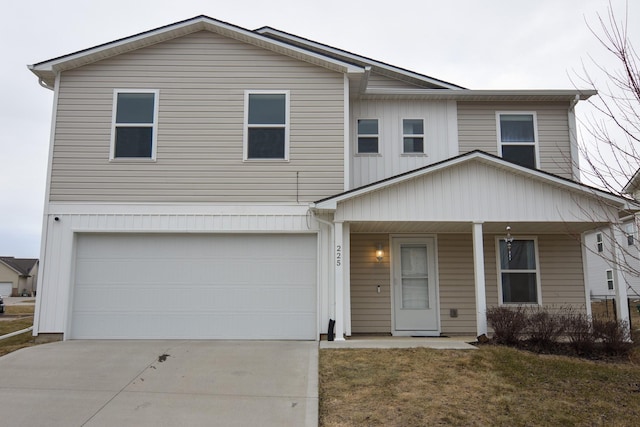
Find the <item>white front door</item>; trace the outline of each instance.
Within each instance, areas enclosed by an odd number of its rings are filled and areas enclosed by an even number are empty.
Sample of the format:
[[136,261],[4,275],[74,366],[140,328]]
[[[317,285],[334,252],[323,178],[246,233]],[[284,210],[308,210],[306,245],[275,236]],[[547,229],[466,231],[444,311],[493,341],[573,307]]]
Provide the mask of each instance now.
[[435,242],[433,238],[422,237],[408,238],[393,238],[392,242],[393,258],[392,273],[394,324],[393,335],[439,336],[439,320],[437,297],[437,279],[435,255]]

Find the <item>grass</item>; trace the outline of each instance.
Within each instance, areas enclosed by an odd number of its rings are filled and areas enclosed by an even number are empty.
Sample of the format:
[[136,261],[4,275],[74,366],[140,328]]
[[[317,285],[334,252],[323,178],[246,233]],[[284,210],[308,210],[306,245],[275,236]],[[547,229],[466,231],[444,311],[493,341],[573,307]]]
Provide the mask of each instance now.
[[[2,320],[0,322],[0,335],[4,335],[13,332],[28,328],[33,325],[33,321],[34,305],[12,305],[10,306],[5,306],[5,314],[0,316],[9,316],[14,315],[23,316],[17,318]],[[0,341],[0,356],[4,355],[22,348],[35,345],[32,332],[27,332],[22,334]]]
[[608,363],[588,361],[560,356],[543,356],[500,346],[482,346],[476,351],[417,349],[371,350],[359,349],[325,349],[320,351],[320,426],[413,426],[436,425],[493,426],[570,425],[637,425],[640,415],[640,363]]

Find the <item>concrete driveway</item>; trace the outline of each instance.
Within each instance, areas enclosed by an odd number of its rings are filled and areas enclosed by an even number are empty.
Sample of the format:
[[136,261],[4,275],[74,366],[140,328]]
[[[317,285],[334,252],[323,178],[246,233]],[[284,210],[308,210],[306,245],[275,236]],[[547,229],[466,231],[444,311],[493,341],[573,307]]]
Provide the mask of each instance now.
[[71,341],[46,344],[20,350],[0,358],[0,425],[61,426],[317,426],[318,412],[318,342],[248,341],[154,341]]

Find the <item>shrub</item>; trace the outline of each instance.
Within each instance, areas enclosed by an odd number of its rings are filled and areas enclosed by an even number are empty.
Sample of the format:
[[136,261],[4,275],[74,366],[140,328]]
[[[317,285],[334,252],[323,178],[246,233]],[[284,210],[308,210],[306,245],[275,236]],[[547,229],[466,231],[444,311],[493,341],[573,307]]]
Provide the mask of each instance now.
[[593,332],[592,321],[590,317],[583,313],[577,313],[570,311],[566,317],[565,329],[565,333],[573,350],[579,355],[592,355],[595,349],[596,338]]
[[521,336],[527,325],[527,317],[524,308],[519,306],[515,307],[510,307],[500,306],[498,307],[492,307],[487,310],[487,320],[489,325],[494,331],[494,339],[496,343],[513,345],[519,342]]
[[538,346],[543,350],[548,350],[552,348],[565,331],[565,315],[559,313],[566,311],[563,307],[557,312],[551,312],[545,308],[532,308],[527,317],[527,331],[529,334],[529,338],[532,343]]
[[631,339],[628,322],[625,321],[611,320],[603,318],[593,318],[593,333],[596,339],[600,339],[602,342],[604,350],[609,354],[619,356],[628,354],[631,350],[633,346]]

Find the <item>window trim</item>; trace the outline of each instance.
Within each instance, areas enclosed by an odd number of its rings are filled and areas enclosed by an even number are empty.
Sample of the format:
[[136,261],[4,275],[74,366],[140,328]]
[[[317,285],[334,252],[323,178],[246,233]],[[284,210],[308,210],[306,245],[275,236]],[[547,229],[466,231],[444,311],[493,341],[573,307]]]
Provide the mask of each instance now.
[[[503,145],[534,145],[535,169],[541,169],[540,163],[539,146],[539,139],[537,121],[537,111],[515,111],[507,110],[505,111],[496,111],[496,128],[497,148],[498,156],[503,158],[503,150],[502,152]],[[511,142],[503,143],[501,139],[501,130],[500,119],[502,115],[531,115],[533,119],[534,142]]]
[[[614,290],[615,288],[614,278],[612,269],[606,269],[605,272],[605,276],[608,290]],[[611,276],[611,278],[608,277]]]
[[598,253],[602,253],[604,249],[603,240],[603,236],[601,232],[597,232],[599,233],[596,233],[596,250]]
[[[243,130],[243,162],[289,162],[290,158],[289,152],[290,148],[290,90],[244,90],[244,107]],[[248,135],[250,126],[265,128],[280,128],[284,127],[285,132],[284,139],[284,158],[249,158],[248,153],[249,149],[248,145],[249,141]],[[276,94],[285,95],[285,121],[284,125],[278,124],[249,124],[249,97],[254,94]]]
[[[113,90],[112,110],[111,131],[110,147],[109,162],[155,162],[157,153],[158,118],[159,108],[159,89],[116,89]],[[154,93],[154,102],[153,123],[128,123],[119,125],[116,123],[118,94],[122,93]],[[151,157],[115,157],[116,145],[116,131],[117,127],[152,127],[152,138]]]
[[[382,124],[382,120],[377,117],[357,117],[355,123],[355,132],[356,136],[355,141],[355,155],[360,156],[381,156],[382,154],[381,146]],[[359,139],[361,136],[366,138],[375,136],[377,139],[377,152],[359,152]],[[378,127],[378,133],[374,135],[375,134],[359,134],[358,123],[362,120],[376,120]]]
[[[426,146],[425,127],[426,119],[423,117],[401,117],[400,120],[400,131],[401,155],[406,156],[426,156]],[[405,152],[404,139],[406,137],[421,137],[423,141],[423,148],[422,152]],[[421,120],[423,127],[423,134],[404,134],[404,120]]]
[[537,302],[505,302],[503,297],[502,274],[503,271],[501,267],[500,241],[504,241],[507,236],[496,236],[495,241],[496,264],[499,305],[512,306],[543,306],[542,297],[540,273],[540,261],[538,244],[538,240],[536,236],[517,236],[513,240],[534,241],[534,250],[536,265],[535,271],[531,270],[505,270],[507,271],[517,273],[528,273],[535,272],[536,276],[536,284]]

